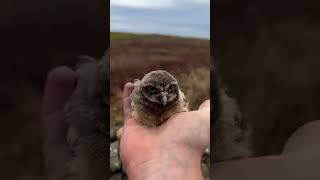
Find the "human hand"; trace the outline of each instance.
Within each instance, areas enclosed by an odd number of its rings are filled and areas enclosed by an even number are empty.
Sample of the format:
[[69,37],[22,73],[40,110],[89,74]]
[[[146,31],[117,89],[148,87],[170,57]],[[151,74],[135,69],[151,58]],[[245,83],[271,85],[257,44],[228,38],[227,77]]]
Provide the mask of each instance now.
[[66,67],[58,67],[51,71],[48,76],[46,81],[43,100],[43,107],[42,111],[44,142],[44,150],[47,180],[66,180],[72,178],[68,173],[67,163],[71,157],[68,145],[66,139],[67,125],[65,119],[64,107],[66,102],[73,92],[76,80],[75,72],[70,69]]
[[240,180],[271,180],[316,180],[320,179],[319,165],[320,159],[320,145],[319,141],[320,135],[320,120],[316,121],[310,122],[301,127],[290,137],[285,145],[281,155],[276,155],[257,157],[223,162],[215,164],[211,166],[211,174],[215,180],[231,180],[235,179]]
[[134,87],[132,83],[127,83],[124,88],[123,101],[123,107],[125,120],[120,145],[120,154],[121,158],[130,180],[140,179],[193,179],[203,179],[200,166],[202,154],[208,146],[210,141],[210,101],[208,100],[201,105],[197,111],[193,111],[176,114],[169,119],[163,124],[157,127],[150,128],[140,125],[131,115],[131,104],[130,95]]

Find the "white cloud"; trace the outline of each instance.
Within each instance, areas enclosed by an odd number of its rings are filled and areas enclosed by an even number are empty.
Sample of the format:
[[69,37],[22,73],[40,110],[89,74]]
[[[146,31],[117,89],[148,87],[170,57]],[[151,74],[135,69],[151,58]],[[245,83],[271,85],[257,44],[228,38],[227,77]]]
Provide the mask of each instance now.
[[201,37],[210,38],[210,0],[111,0],[110,18],[111,22],[110,27],[111,31],[129,32],[158,34],[177,35],[196,37]]
[[192,2],[200,4],[209,4],[210,2],[210,0],[189,0]]
[[111,6],[116,6],[134,8],[139,8],[152,9],[167,8],[172,7],[177,5],[194,4],[202,4],[200,5],[210,4],[210,0],[111,0],[110,2]]
[[146,8],[150,9],[153,8],[157,9],[160,8],[164,8],[172,6],[174,4],[174,0],[111,0],[110,2],[111,6],[119,6],[123,7],[138,8]]

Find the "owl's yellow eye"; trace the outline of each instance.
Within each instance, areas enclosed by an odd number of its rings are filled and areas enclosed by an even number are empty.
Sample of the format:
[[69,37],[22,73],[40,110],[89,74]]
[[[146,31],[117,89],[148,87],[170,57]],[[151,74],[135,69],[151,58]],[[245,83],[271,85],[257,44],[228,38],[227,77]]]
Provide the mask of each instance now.
[[152,86],[148,86],[148,89],[149,93],[154,94],[156,92],[156,88]]
[[167,92],[173,92],[175,88],[175,86],[174,85],[170,85],[167,90],[169,91]]

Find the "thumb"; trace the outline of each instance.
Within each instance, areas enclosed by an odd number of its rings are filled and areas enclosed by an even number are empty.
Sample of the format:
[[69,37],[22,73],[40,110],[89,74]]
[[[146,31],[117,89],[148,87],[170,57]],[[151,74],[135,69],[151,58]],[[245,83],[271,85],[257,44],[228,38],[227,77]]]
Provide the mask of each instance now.
[[134,88],[134,85],[133,84],[129,82],[130,83],[126,83],[124,87],[123,98],[123,111],[124,119],[126,120],[131,117],[132,109],[131,104],[131,100],[130,95],[132,92]]

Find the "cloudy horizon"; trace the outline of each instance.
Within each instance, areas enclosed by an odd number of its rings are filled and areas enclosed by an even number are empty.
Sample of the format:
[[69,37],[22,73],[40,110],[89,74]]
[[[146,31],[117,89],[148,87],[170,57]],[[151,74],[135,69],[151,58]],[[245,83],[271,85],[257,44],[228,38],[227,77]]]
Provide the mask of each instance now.
[[138,33],[157,34],[170,35],[205,38],[210,38],[210,0],[160,0],[156,1],[144,0],[110,0],[110,17],[111,21],[110,28],[112,32],[127,32]]

